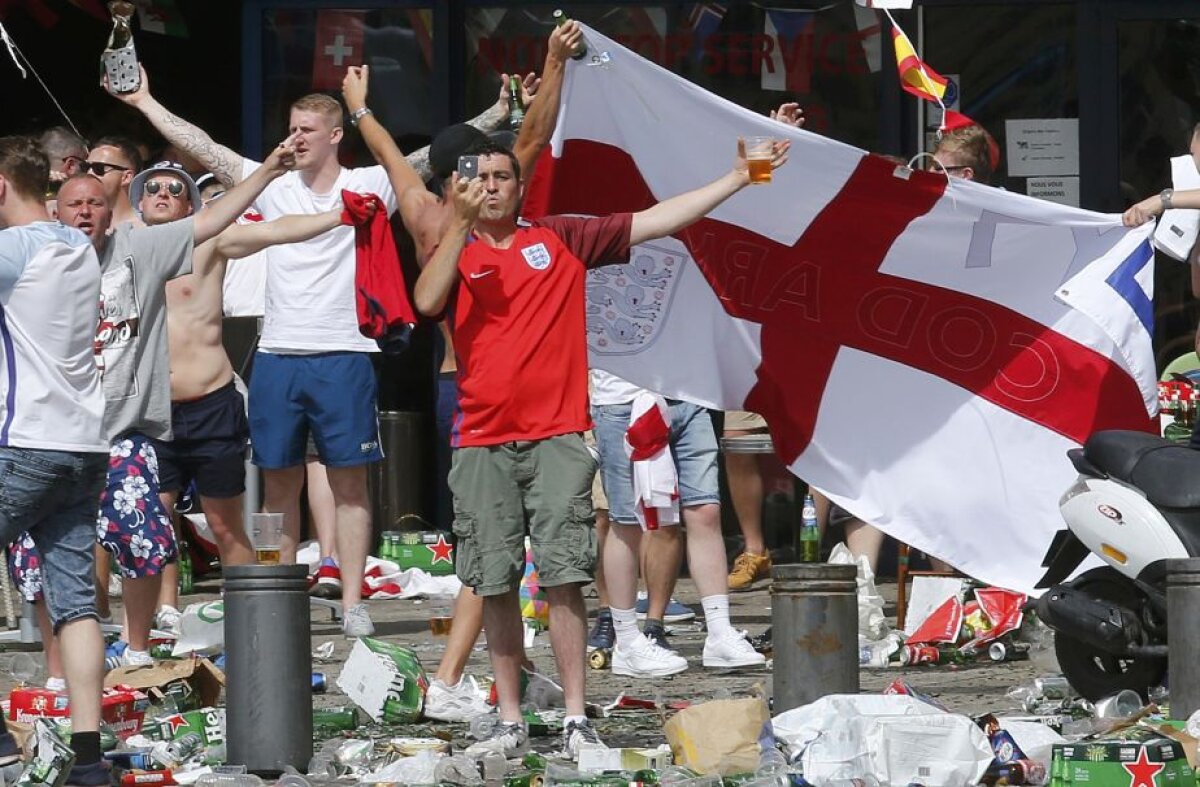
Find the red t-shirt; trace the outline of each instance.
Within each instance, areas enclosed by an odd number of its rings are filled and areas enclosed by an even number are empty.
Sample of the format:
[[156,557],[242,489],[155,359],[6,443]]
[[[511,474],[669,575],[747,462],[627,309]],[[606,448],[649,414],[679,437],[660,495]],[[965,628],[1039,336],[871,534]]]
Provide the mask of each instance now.
[[625,213],[595,218],[550,216],[518,229],[508,249],[494,248],[481,241],[470,242],[459,257],[460,280],[453,311],[453,342],[458,361],[459,410],[452,430],[451,443],[457,447],[494,445],[514,440],[534,440],[588,429],[591,425],[588,404],[588,367],[585,314],[585,267],[628,261],[632,214]]

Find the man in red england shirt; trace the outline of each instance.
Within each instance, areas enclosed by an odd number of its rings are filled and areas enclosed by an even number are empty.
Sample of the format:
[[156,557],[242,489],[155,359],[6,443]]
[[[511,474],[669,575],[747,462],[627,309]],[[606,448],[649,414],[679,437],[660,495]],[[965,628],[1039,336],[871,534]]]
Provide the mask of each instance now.
[[[591,580],[596,560],[596,539],[590,490],[596,465],[580,434],[590,427],[584,286],[586,267],[628,261],[629,247],[676,232],[701,217],[750,183],[742,143],[732,170],[714,182],[641,211],[594,218],[547,217],[522,227],[515,221],[523,193],[518,163],[512,153],[489,141],[472,151],[479,154],[478,177],[466,181],[453,176],[449,197],[455,213],[415,288],[416,307],[427,316],[440,315],[451,301],[454,345],[458,359],[460,412],[451,435],[455,451],[449,481],[454,497],[458,577],[484,598],[483,619],[498,693],[500,721],[489,736],[467,749],[470,755],[496,750],[509,758],[521,754],[528,742],[519,707],[520,666],[523,654],[518,589],[524,566],[523,542],[527,524],[535,561],[550,604],[550,634],[566,702],[562,746],[574,759],[582,743],[600,741],[584,715],[586,613],[580,587]],[[773,168],[786,161],[787,143],[777,143]]]

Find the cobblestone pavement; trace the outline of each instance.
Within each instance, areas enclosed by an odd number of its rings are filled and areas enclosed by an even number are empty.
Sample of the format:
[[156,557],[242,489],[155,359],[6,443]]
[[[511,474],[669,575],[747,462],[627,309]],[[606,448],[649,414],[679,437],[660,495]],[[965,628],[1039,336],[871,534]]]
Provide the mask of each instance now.
[[[769,668],[726,672],[705,669],[700,665],[704,634],[697,622],[668,626],[671,642],[691,664],[686,672],[669,678],[643,680],[614,676],[608,671],[587,670],[588,701],[601,705],[609,704],[620,694],[670,703],[680,701],[699,702],[716,698],[747,696],[759,687],[770,694],[772,676]],[[952,710],[970,715],[1013,707],[1004,697],[1007,688],[1029,680],[1040,672],[1033,661],[1000,664],[984,663],[968,666],[941,665],[911,668],[863,669],[860,688],[865,692],[879,691],[898,677],[939,699]],[[439,601],[386,601],[369,603],[379,637],[413,648],[432,675],[444,649],[444,638],[431,636],[427,617],[432,606],[447,604]],[[328,692],[313,698],[317,707],[345,704],[348,699],[336,688],[336,677],[352,643],[346,640],[327,610],[314,609],[311,621],[313,647],[332,640],[336,648],[333,660],[313,666],[327,676]],[[662,716],[653,712],[639,712],[598,720],[597,726],[609,745],[656,745],[665,741],[661,733]],[[754,635],[764,631],[770,622],[770,594],[766,586],[731,596],[731,617],[734,625]],[[437,735],[462,740],[467,726],[437,723],[372,730],[373,735]],[[529,655],[541,671],[551,675],[556,672],[547,634],[539,634]],[[491,674],[482,640],[472,654],[467,672],[483,679]],[[700,612],[695,588],[689,580],[681,580],[675,597]],[[879,585],[894,624],[895,582],[884,582]],[[216,585],[201,583],[202,593],[182,599],[186,603],[216,598]],[[11,676],[0,674],[0,686],[6,695],[13,682]],[[557,743],[557,738],[533,742],[545,751]],[[590,611],[595,612],[595,597],[587,599]],[[112,605],[119,618],[119,601]]]

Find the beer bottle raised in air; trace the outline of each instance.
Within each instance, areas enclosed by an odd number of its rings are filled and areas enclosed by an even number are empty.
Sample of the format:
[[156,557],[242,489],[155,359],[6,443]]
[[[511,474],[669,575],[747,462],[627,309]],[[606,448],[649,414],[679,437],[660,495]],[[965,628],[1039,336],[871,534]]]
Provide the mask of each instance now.
[[[586,56],[587,52],[587,45],[581,40],[572,53],[572,59],[579,60]],[[553,12],[553,16],[556,26],[560,27],[568,22],[569,20],[561,9],[558,9]]]
[[814,563],[820,561],[820,534],[817,523],[815,504],[812,495],[808,493],[805,497],[802,509],[802,522],[799,539],[800,543],[799,561],[803,563]]
[[509,124],[512,131],[519,131],[523,123],[525,116],[525,107],[521,97],[521,92],[522,86],[520,78],[516,75],[509,76],[509,89],[510,93],[509,104]]
[[109,2],[108,7],[113,18],[113,28],[101,59],[111,89],[119,93],[132,93],[140,88],[140,71],[131,28],[130,21],[137,8],[130,2]]

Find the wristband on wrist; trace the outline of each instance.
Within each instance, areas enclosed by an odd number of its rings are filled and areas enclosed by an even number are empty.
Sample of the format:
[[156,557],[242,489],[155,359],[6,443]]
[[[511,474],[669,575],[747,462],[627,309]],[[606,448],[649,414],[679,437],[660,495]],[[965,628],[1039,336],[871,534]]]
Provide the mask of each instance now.
[[367,115],[373,114],[371,109],[365,106],[361,108],[353,111],[350,116],[350,121],[352,125],[357,126],[360,120]]

